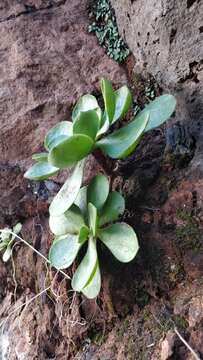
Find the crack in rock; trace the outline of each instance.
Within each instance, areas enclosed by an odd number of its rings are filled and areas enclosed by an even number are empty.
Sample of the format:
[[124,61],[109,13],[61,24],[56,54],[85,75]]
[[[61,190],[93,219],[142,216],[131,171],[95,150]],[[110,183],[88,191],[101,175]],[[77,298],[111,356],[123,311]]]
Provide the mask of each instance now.
[[24,11],[20,11],[20,12],[16,14],[12,14],[5,18],[0,19],[0,23],[3,23],[12,20],[14,20],[19,17],[25,15],[31,15],[31,14],[40,12],[45,10],[57,8],[65,4],[67,0],[62,0],[57,3],[50,3],[49,5],[38,8],[37,8],[34,6],[23,4],[23,5],[25,9]]

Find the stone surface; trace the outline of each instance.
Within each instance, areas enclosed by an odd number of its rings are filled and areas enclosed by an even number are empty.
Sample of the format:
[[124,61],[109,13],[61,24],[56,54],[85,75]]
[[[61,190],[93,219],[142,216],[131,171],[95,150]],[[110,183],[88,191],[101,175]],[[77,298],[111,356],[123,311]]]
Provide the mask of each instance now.
[[173,354],[173,349],[175,341],[176,334],[172,331],[169,331],[166,335],[166,336],[161,345],[161,352],[160,356],[161,360],[166,360],[170,358]]
[[[79,96],[85,93],[98,91],[99,85],[99,79],[104,76],[112,80],[115,87],[126,82],[126,77],[123,69],[107,56],[102,48],[98,46],[96,38],[87,32],[88,22],[88,13],[87,9],[88,1],[32,0],[27,1],[9,0],[0,4],[0,110],[1,114],[0,127],[0,219],[1,224],[9,216],[16,214],[16,207],[23,198],[29,184],[23,180],[23,173],[31,163],[31,155],[43,149],[43,141],[46,131],[53,125],[59,121],[70,117],[72,107]],[[30,214],[30,208],[27,203],[26,210]],[[95,163],[91,166],[95,169]]]
[[155,0],[144,2],[141,0],[110,0],[115,10],[118,26],[121,34],[124,38],[135,56],[135,65],[134,72],[143,74],[148,73],[152,74],[165,91],[169,90],[176,96],[178,103],[175,116],[174,121],[188,122],[193,133],[199,140],[196,153],[193,162],[193,170],[203,173],[203,166],[202,161],[203,147],[202,143],[203,131],[202,121],[203,113],[203,26],[202,22],[203,2],[198,0]]

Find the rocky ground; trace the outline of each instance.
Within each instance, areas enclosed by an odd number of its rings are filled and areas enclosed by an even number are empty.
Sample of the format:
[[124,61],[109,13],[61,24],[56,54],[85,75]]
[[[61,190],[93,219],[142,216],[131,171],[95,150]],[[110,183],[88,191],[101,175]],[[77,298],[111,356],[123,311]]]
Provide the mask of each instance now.
[[[4,321],[0,336],[0,359],[5,360],[66,360],[70,359],[83,360],[193,360],[194,356],[179,338],[176,329],[201,358],[203,354],[203,222],[202,131],[200,99],[201,70],[195,78],[191,76],[181,83],[177,78],[167,82],[167,77],[158,78],[161,88],[171,87],[178,99],[177,111],[172,120],[166,125],[147,135],[137,150],[129,159],[113,164],[112,187],[123,191],[127,200],[128,210],[125,214],[125,221],[134,226],[139,237],[140,253],[131,264],[120,264],[103,248],[99,249],[101,257],[103,284],[101,293],[97,301],[90,301],[72,292],[68,281],[45,265],[44,261],[33,253],[31,249],[19,243],[14,247],[13,260],[5,265],[0,259],[0,321]],[[138,74],[138,63],[142,68],[142,60],[131,55],[122,66],[110,59],[99,45],[95,37],[87,32],[88,22],[88,0],[65,0],[29,1],[7,0],[0,5],[0,114],[0,226],[10,226],[21,220],[23,225],[22,236],[46,257],[52,239],[47,222],[49,201],[67,175],[63,174],[51,181],[31,183],[23,178],[23,174],[31,162],[31,153],[42,150],[43,137],[49,127],[70,115],[73,104],[78,97],[87,92],[98,93],[99,79],[104,76],[110,79],[115,87],[127,83],[141,106],[145,100],[145,90],[149,80],[149,69],[156,78],[156,67],[148,66],[145,81]],[[92,156],[87,163],[85,182],[99,169],[98,162]],[[188,110],[187,89],[198,102]],[[25,306],[21,306],[46,288],[50,289]],[[176,54],[175,49],[170,64],[172,70]],[[187,8],[192,18],[193,10],[192,5]],[[121,32],[123,27],[119,21],[119,0],[117,11]],[[157,93],[161,91],[152,81]],[[197,66],[202,66],[199,57]],[[193,6],[199,5],[197,0]]]

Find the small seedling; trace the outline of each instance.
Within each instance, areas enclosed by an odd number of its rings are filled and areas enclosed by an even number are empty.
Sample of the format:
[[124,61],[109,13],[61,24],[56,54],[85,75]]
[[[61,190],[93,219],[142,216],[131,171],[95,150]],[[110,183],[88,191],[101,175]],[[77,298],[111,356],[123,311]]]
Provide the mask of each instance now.
[[[22,227],[21,223],[17,223],[13,228],[12,230],[9,228],[4,228],[0,233],[0,251],[4,252],[3,253],[3,257],[2,258],[4,262],[7,262],[10,258],[12,255],[12,247],[15,240],[15,233],[17,236],[20,232],[22,228]],[[12,232],[13,234],[10,233]]]
[[99,238],[119,261],[126,263],[132,260],[135,256],[139,248],[136,234],[132,228],[127,224],[123,222],[111,223],[119,219],[117,218],[124,213],[125,207],[124,198],[117,192],[113,192],[109,193],[109,183],[107,178],[103,175],[98,175],[93,178],[88,186],[81,188],[72,206],[64,213],[58,216],[51,215],[49,222],[51,231],[55,234],[55,238],[49,252],[49,260],[53,266],[59,269],[63,269],[69,267],[73,262],[82,246],[87,243],[87,252],[73,276],[72,281],[72,286],[74,290],[81,292],[88,298],[93,298],[97,296],[100,290],[101,284],[101,278],[97,250],[97,242]]

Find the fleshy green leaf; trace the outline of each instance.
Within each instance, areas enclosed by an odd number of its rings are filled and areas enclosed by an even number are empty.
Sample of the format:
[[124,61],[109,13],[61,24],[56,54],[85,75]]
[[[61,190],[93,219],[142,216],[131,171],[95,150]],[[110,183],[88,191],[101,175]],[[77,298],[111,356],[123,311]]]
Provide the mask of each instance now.
[[125,263],[130,261],[134,258],[138,251],[139,247],[137,237],[133,229],[128,224],[124,223],[116,223],[98,231],[98,236],[101,240],[108,248],[118,260]]
[[90,283],[83,289],[82,288],[82,292],[88,299],[92,299],[97,297],[100,291],[101,285],[101,276],[99,266],[99,264],[97,264],[97,267],[94,275]]
[[89,238],[88,242],[88,246],[86,254],[83,259],[73,276],[71,286],[72,284],[72,288],[76,291],[82,291],[82,289],[86,287],[90,283],[94,276],[96,271],[98,262],[97,257],[96,242],[93,238]]
[[106,114],[106,112],[104,112],[103,116],[102,123],[101,127],[97,134],[97,138],[98,138],[103,134],[108,131],[108,130],[110,126],[110,124],[108,118]]
[[7,262],[9,260],[12,255],[12,248],[9,246],[8,245],[4,253],[2,258],[4,262]]
[[125,126],[120,129],[113,132],[113,133],[98,141],[97,140],[96,146],[100,148],[106,154],[112,158],[116,158],[118,159],[123,158],[131,154],[138,144],[145,129],[149,118],[149,113],[139,114],[134,120]]
[[89,203],[88,206],[89,223],[89,226],[92,231],[93,236],[95,237],[96,235],[98,223],[97,209],[93,204]]
[[59,170],[58,168],[54,166],[47,162],[41,161],[40,161],[28,169],[24,175],[24,177],[33,180],[43,180],[47,179],[51,176],[55,175]]
[[115,108],[115,96],[111,83],[107,80],[103,78],[102,80],[101,78],[100,84],[104,102],[106,114],[108,115],[108,119],[111,124],[112,121],[114,116]]
[[87,209],[87,186],[85,186],[81,188],[80,189],[76,198],[74,202],[80,209],[84,217],[86,215]]
[[80,112],[77,119],[73,124],[73,133],[76,134],[81,134],[86,135],[93,139],[94,140],[99,129],[100,122],[97,114],[94,110],[90,110],[86,112]]
[[78,236],[76,235],[67,234],[56,239],[53,243],[50,249],[49,254],[49,258],[51,265],[58,269],[64,269],[70,266],[73,262],[74,261],[81,246],[78,241]]
[[70,137],[56,146],[56,147],[52,148],[49,154],[49,161],[55,166],[62,168],[70,167],[71,166],[80,160],[84,158],[90,153],[93,146],[93,142],[91,138],[85,135],[78,134]]
[[84,165],[85,161],[83,160],[78,163],[75,168],[72,175],[68,178],[60,190],[54,198],[49,208],[49,211],[52,216],[57,216],[62,214],[71,207],[71,206],[74,202],[79,192],[82,181]]
[[79,233],[78,237],[78,241],[81,245],[82,244],[87,240],[89,234],[89,230],[87,226],[85,225],[81,227]]
[[22,228],[22,224],[20,222],[18,223],[13,227],[13,231],[15,234],[19,234],[21,232]]
[[140,115],[149,112],[150,115],[148,123],[145,129],[145,132],[150,130],[161,125],[163,123],[168,119],[170,118],[174,111],[176,106],[176,100],[174,96],[169,94],[168,94],[163,95],[158,97],[147,105],[146,106],[141,112]]
[[130,91],[127,86],[122,86],[121,88],[116,91],[115,92],[115,111],[112,123],[113,123],[126,114],[129,108],[132,104],[132,95]]
[[107,178],[103,175],[98,175],[93,178],[92,179],[89,184],[87,190],[87,203],[92,203],[98,210],[102,208],[102,207],[106,201],[109,193],[109,183]]
[[84,225],[84,221],[81,213],[79,208],[75,205],[73,204],[66,212],[58,216],[54,216],[50,215],[49,221],[49,225],[51,230],[55,235],[59,236],[67,234],[67,233],[72,234],[78,234],[80,230],[80,228]]
[[47,161],[48,159],[48,153],[46,152],[42,152],[40,153],[36,153],[32,155],[32,159],[38,162],[41,161]]
[[48,131],[45,137],[44,144],[45,147],[48,151],[52,149],[52,148],[72,135],[72,123],[68,121],[62,121],[57,124]]
[[101,110],[98,104],[97,100],[93,95],[87,94],[81,97],[80,97],[75,106],[72,113],[72,118],[73,122],[75,122],[81,112],[85,112],[90,110],[94,110],[96,111],[100,121],[101,117]]
[[119,216],[123,214],[125,209],[125,203],[124,199],[119,192],[111,192],[108,197],[106,202],[103,208],[102,209],[101,214],[99,217],[99,226],[101,226],[110,222],[117,220]]

